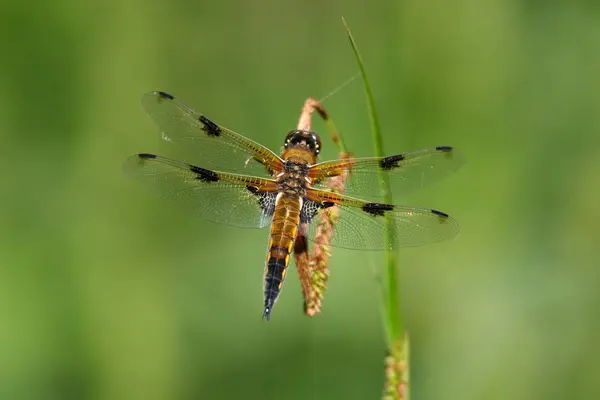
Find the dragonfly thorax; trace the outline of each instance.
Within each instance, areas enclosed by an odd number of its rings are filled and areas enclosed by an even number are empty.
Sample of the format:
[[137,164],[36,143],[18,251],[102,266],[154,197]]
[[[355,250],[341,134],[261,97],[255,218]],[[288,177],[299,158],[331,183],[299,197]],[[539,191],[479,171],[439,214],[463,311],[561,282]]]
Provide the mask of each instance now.
[[293,160],[286,160],[284,163],[284,173],[292,174],[296,174],[306,176],[308,172],[308,165],[306,162]]
[[278,177],[277,182],[280,191],[291,195],[304,196],[307,182],[306,178],[308,171],[308,165],[304,162],[299,162],[288,160],[284,161],[284,170]]

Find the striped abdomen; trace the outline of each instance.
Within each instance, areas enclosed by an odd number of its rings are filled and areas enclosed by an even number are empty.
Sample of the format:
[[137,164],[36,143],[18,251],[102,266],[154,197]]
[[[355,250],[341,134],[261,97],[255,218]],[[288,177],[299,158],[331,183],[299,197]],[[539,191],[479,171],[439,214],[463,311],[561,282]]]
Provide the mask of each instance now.
[[301,205],[301,197],[287,195],[282,192],[277,200],[274,212],[265,271],[264,296],[264,310],[263,317],[268,320],[274,304],[279,294],[285,278],[290,256],[297,234],[300,217]]

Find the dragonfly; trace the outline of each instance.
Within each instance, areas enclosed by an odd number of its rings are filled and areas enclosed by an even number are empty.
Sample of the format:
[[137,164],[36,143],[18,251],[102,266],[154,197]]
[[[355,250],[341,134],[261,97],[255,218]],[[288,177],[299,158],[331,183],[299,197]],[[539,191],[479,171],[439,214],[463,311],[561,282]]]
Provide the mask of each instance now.
[[[302,235],[313,240],[319,215],[330,207],[338,207],[339,214],[330,244],[335,247],[364,250],[383,250],[391,247],[418,246],[454,238],[460,233],[457,222],[446,213],[435,209],[421,208],[364,200],[359,197],[376,199],[384,196],[379,179],[385,174],[393,189],[407,193],[446,176],[458,169],[464,161],[460,152],[450,146],[441,146],[383,157],[349,158],[316,162],[323,146],[320,137],[311,130],[292,129],[285,138],[280,156],[260,144],[218,124],[170,94],[160,91],[154,91],[142,95],[142,106],[160,129],[162,139],[187,151],[188,159],[184,161],[150,153],[139,153],[128,158],[123,165],[126,174],[155,190],[162,196],[187,207],[197,215],[209,221],[245,228],[262,228],[271,226],[264,275],[264,297],[263,318],[269,320],[275,303],[280,294],[295,242]],[[347,173],[343,194],[328,189],[327,180]]]

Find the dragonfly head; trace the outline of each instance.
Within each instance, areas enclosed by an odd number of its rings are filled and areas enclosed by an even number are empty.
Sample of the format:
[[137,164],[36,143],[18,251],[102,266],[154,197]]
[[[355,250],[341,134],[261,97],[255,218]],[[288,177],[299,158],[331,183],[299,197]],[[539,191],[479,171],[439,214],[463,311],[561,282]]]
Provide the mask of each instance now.
[[318,155],[321,149],[321,141],[319,137],[315,132],[303,130],[294,130],[289,132],[285,140],[284,145],[284,149],[296,148],[305,149],[311,152],[314,156]]

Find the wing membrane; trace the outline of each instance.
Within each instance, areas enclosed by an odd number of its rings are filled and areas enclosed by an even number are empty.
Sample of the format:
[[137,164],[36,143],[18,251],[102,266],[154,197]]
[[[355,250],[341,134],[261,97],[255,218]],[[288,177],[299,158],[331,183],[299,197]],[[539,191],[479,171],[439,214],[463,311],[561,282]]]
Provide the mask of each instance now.
[[[334,231],[331,245],[344,248],[370,250],[382,250],[390,248],[387,239],[390,228],[394,244],[400,247],[418,246],[454,238],[459,234],[459,228],[457,223],[454,219],[443,212],[431,209],[417,208],[379,203],[372,203],[333,193],[314,189],[309,189],[303,208],[303,215],[305,220],[312,220],[309,231],[309,238],[315,239],[317,222],[313,219],[329,207],[337,207],[340,213],[334,225]],[[386,222],[386,218],[390,218],[393,223],[391,229]]]
[[353,195],[369,198],[378,198],[383,196],[380,181],[380,173],[388,176],[392,189],[400,193],[405,194],[443,178],[457,170],[465,162],[462,154],[457,150],[449,146],[439,146],[439,147],[394,155],[386,157],[375,157],[333,160],[317,164],[311,167],[308,174],[316,182],[315,186],[325,188],[326,178],[337,176],[346,171],[350,172],[344,187],[344,192]]
[[272,171],[279,171],[283,168],[281,158],[267,148],[228,129],[215,123],[202,114],[197,112],[175,97],[164,92],[148,92],[142,96],[142,105],[149,115],[159,127],[161,131],[161,137],[166,143],[179,145],[179,149],[184,151],[190,162],[227,172],[242,172],[249,175],[268,176],[272,175]]
[[260,228],[269,224],[274,210],[276,194],[276,183],[271,180],[248,176],[213,171],[201,168],[185,163],[152,154],[138,154],[127,159],[124,164],[124,171],[130,176],[155,190],[164,197],[191,208],[198,215],[207,220],[240,227],[253,228]]

